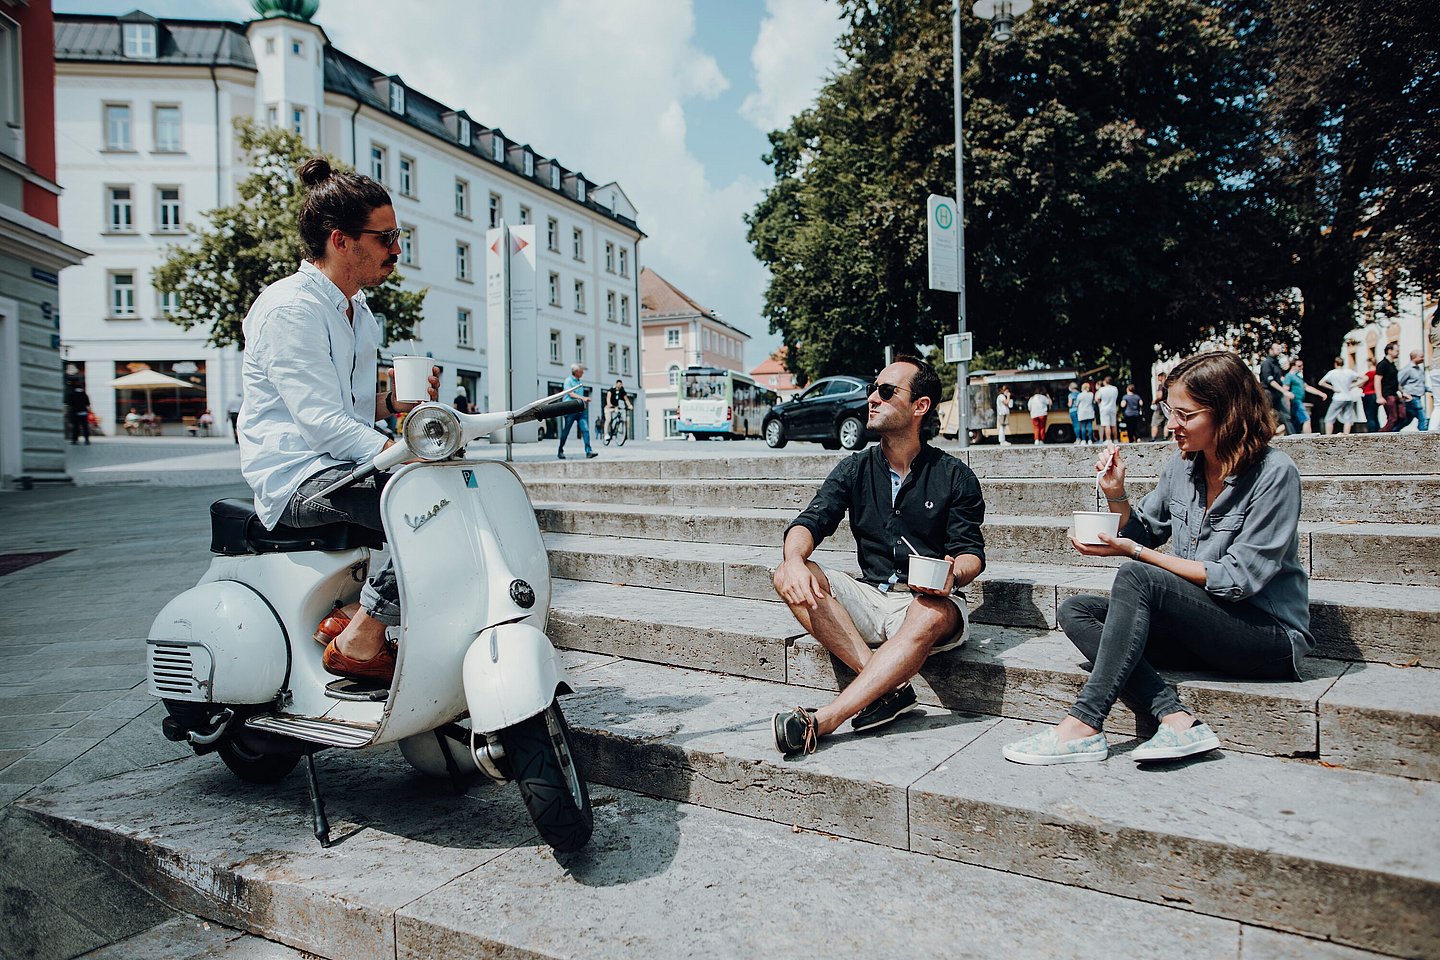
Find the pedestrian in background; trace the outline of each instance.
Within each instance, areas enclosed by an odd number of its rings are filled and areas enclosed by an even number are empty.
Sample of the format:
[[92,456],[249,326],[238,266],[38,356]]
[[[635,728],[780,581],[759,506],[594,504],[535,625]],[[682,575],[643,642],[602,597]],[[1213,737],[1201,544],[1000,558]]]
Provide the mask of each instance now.
[[91,413],[91,402],[81,382],[77,379],[70,386],[66,394],[65,402],[71,430],[71,445],[78,444],[83,435],[85,445],[91,445],[89,420]]
[[1319,382],[1321,386],[1330,390],[1330,401],[1323,420],[1324,433],[1332,435],[1338,422],[1342,433],[1349,434],[1354,423],[1359,418],[1359,407],[1362,394],[1359,384],[1362,376],[1347,365],[1344,357],[1335,357],[1333,368],[1320,378]]
[[1394,432],[1402,426],[1401,420],[1402,410],[1399,400],[1398,369],[1396,362],[1399,354],[1399,344],[1391,342],[1385,348],[1383,358],[1376,364],[1378,384],[1378,399],[1386,414],[1386,422],[1383,429],[1387,432]]
[[469,400],[467,390],[463,385],[456,388],[456,394],[452,402],[452,406],[461,414],[469,414],[474,412]]
[[1072,436],[1075,442],[1080,441],[1079,423],[1077,413],[1077,403],[1080,392],[1078,382],[1072,381],[1069,385],[1067,397],[1067,408],[1072,427]]
[[1361,376],[1361,400],[1368,433],[1376,433],[1380,431],[1379,414],[1379,402],[1377,396],[1377,385],[1378,371],[1372,363],[1369,370]]
[[1105,376],[1096,394],[1102,442],[1119,442],[1118,429],[1118,407],[1119,389],[1114,385],[1112,376]]
[[1260,365],[1259,378],[1261,384],[1274,412],[1277,424],[1277,432],[1282,428],[1289,434],[1298,433],[1298,426],[1291,417],[1290,399],[1289,392],[1284,383],[1285,373],[1280,358],[1286,348],[1282,341],[1273,341]]
[[1121,412],[1125,420],[1128,441],[1134,443],[1149,438],[1143,436],[1145,423],[1143,398],[1139,396],[1134,383],[1127,385],[1126,392],[1121,401]]
[[1414,421],[1418,423],[1418,430],[1422,432],[1428,431],[1429,423],[1424,404],[1424,394],[1430,391],[1426,383],[1427,373],[1423,365],[1424,356],[1421,350],[1412,350],[1409,356],[1410,364],[1398,372],[1398,402],[1404,405],[1400,429]]
[[1096,410],[1094,388],[1093,381],[1087,381],[1082,384],[1080,396],[1076,400],[1076,415],[1079,425],[1079,434],[1081,445],[1089,446],[1094,443],[1094,423]]
[[1052,404],[1051,398],[1037,385],[1028,401],[1028,409],[1034,435],[1034,441],[1036,445],[1043,445],[1048,418],[1048,414]]
[[567,415],[562,424],[557,453],[557,459],[566,459],[564,451],[565,444],[573,427],[578,426],[587,459],[599,456],[592,449],[588,402],[588,389],[584,384],[582,378],[586,369],[583,364],[576,363],[571,366],[571,373],[564,383],[564,391],[568,397],[582,400],[585,404],[584,408],[578,413]]
[[996,402],[996,417],[999,441],[999,445],[1010,445],[1007,436],[1008,422],[1013,403],[1008,385],[1002,385],[997,393]]
[[1311,419],[1305,405],[1305,398],[1308,393],[1323,398],[1327,395],[1306,383],[1304,377],[1303,361],[1297,358],[1290,362],[1284,382],[1291,395],[1291,418],[1302,433],[1308,434],[1312,432]]
[[1167,434],[1166,423],[1167,419],[1162,412],[1167,396],[1168,377],[1166,373],[1162,372],[1157,374],[1154,394],[1153,398],[1154,402],[1151,425],[1151,437],[1160,440],[1164,440]]
[[238,445],[239,441],[238,436],[238,418],[240,413],[242,402],[242,398],[241,394],[237,393],[232,398],[227,405],[227,415],[231,425],[234,442]]

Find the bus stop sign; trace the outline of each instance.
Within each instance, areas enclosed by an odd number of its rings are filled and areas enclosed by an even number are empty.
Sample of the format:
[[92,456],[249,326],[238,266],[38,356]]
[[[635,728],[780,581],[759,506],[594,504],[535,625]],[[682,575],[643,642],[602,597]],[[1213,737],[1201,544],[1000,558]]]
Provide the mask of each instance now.
[[927,238],[928,284],[930,289],[957,293],[960,289],[959,263],[960,231],[955,201],[950,198],[931,194],[927,201]]
[[973,358],[973,334],[968,332],[956,334],[946,334],[944,341],[944,359],[946,363],[969,363]]

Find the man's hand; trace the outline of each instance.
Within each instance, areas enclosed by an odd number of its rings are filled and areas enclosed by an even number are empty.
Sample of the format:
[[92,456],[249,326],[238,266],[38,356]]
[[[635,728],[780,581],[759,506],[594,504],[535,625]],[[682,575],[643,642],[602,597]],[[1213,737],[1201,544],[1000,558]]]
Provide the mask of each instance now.
[[826,594],[818,579],[804,559],[784,560],[774,571],[774,584],[778,595],[788,604],[802,604],[813,610],[819,601],[825,599]]
[[[395,410],[400,413],[407,413],[419,405],[418,402],[402,402],[394,398],[395,390],[395,371],[391,367],[388,371],[389,394]],[[433,401],[438,401],[439,381],[440,370],[439,366],[432,366],[431,375],[428,379],[428,400]]]
[[1104,533],[1098,535],[1104,543],[1098,544],[1090,544],[1082,543],[1075,539],[1072,532],[1070,539],[1072,544],[1078,552],[1085,556],[1098,557],[1118,556],[1128,558],[1132,558],[1138,545],[1133,539],[1121,537],[1112,537]]
[[953,590],[956,574],[954,565],[955,559],[947,554],[944,558],[950,566],[946,579],[942,587],[937,589],[920,587],[910,584],[911,592],[915,594],[945,597],[949,597]]

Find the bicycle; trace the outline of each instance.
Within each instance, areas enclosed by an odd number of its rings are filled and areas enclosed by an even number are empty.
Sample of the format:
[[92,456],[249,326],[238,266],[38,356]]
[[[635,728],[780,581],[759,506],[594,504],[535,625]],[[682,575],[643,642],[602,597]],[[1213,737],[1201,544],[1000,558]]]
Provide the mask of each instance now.
[[611,413],[606,425],[606,429],[603,438],[603,443],[608,446],[613,438],[617,439],[617,446],[623,446],[628,438],[628,409],[624,407],[619,407]]

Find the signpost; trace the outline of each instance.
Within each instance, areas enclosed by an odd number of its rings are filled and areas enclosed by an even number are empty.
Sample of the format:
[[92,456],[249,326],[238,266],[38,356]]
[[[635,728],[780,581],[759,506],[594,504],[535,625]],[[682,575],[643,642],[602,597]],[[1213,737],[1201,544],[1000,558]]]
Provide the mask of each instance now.
[[973,356],[973,337],[966,329],[963,264],[963,225],[956,200],[932,194],[927,199],[927,244],[929,289],[957,293],[958,332],[945,337],[945,362],[958,364],[955,395],[958,420],[958,441],[961,447],[968,446],[968,364]]

